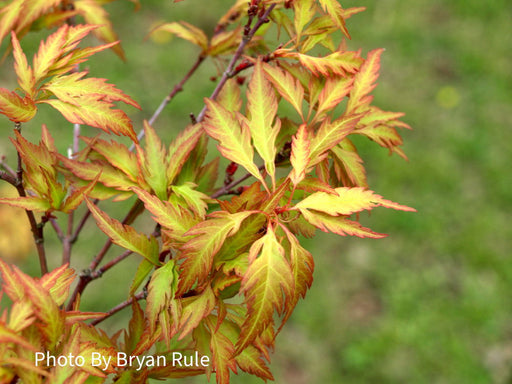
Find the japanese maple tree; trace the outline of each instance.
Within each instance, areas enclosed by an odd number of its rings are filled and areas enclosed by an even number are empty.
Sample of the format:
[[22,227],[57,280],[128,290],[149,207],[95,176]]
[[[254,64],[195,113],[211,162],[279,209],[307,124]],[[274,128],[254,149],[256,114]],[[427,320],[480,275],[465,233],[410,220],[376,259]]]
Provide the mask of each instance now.
[[[397,128],[408,128],[400,113],[384,111],[373,105],[371,93],[377,82],[382,48],[364,54],[346,49],[345,39],[350,37],[344,21],[365,8],[343,8],[337,0],[235,0],[212,31],[205,31],[184,21],[164,23],[150,33],[171,33],[197,46],[200,53],[190,69],[148,121],[133,123],[123,105],[140,108],[136,101],[105,79],[92,77],[79,65],[107,48],[124,58],[124,53],[103,6],[108,0],[14,0],[0,2],[0,41],[10,41],[7,51],[14,57],[14,70],[19,86],[15,89],[0,88],[1,139],[9,138],[19,157],[1,162],[0,178],[15,187],[20,196],[0,198],[0,203],[23,208],[31,225],[42,275],[34,278],[0,259],[1,290],[11,301],[0,317],[0,383],[147,383],[149,379],[177,378],[193,375],[215,375],[216,383],[229,383],[231,373],[240,369],[266,380],[274,379],[268,365],[275,338],[313,282],[314,257],[300,244],[301,236],[313,237],[315,230],[376,239],[386,236],[359,224],[359,213],[381,207],[409,211],[413,209],[385,199],[369,189],[362,160],[351,138],[360,135],[405,158]],[[220,71],[214,92],[204,99],[204,109],[166,146],[160,136],[156,122],[161,112],[206,59],[228,64]],[[81,311],[81,301],[87,301],[86,286],[112,269],[127,257],[139,257],[139,267],[131,272],[126,300],[106,313]],[[69,124],[74,137],[71,154],[60,153],[54,141],[55,130],[42,125],[39,144],[28,141],[22,125],[34,118],[43,103],[55,108]],[[89,268],[77,275],[73,269],[73,248],[87,220],[94,220],[107,239],[99,254],[91,255]],[[55,230],[62,244],[63,256],[59,267],[49,271],[44,240],[44,231]],[[30,61],[21,39],[33,29],[44,27],[51,30]],[[101,322],[127,307],[132,313],[129,323],[111,336],[102,331]],[[108,206],[127,199],[133,202],[123,221],[110,216]],[[143,234],[131,226],[144,210],[151,214],[155,227]],[[218,154],[230,162],[225,171],[219,170],[219,158],[205,162],[209,139],[217,144]],[[91,33],[104,42],[94,47],[82,47],[80,42]],[[105,263],[105,256],[115,243],[126,250]],[[81,136],[81,124],[100,129],[96,137]],[[70,358],[64,363],[40,359],[40,355]],[[88,208],[84,217],[77,218],[74,211],[83,204]],[[68,215],[64,223],[56,218],[56,211]],[[175,364],[178,353],[190,364]],[[131,145],[115,139],[120,136],[128,137]],[[94,357],[101,355],[105,364],[96,364]],[[109,286],[107,277],[100,283]]]

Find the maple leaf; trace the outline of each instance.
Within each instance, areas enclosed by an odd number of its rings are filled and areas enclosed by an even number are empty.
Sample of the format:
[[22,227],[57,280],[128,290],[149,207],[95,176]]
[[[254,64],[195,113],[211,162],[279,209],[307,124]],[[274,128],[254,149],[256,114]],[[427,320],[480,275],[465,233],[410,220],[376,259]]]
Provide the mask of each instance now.
[[328,77],[334,75],[346,76],[348,72],[352,74],[357,72],[364,61],[359,55],[359,53],[350,51],[336,52],[323,57],[316,57],[291,51],[283,48],[284,49],[279,49],[274,52],[274,57],[281,57],[298,59],[301,63],[304,66],[310,70],[312,74],[318,77]]
[[167,234],[169,236],[175,241],[183,243],[190,239],[186,233],[195,225],[197,224],[198,220],[194,217],[188,211],[183,208],[174,206],[173,204],[167,201],[163,201],[147,192],[139,188],[133,188],[133,190],[144,203],[147,210],[152,213],[155,221],[160,224]]
[[140,109],[140,105],[113,85],[106,83],[107,79],[97,78],[84,78],[88,72],[77,72],[69,75],[56,77],[44,85],[41,89],[50,91],[60,100],[80,107],[82,97],[89,95],[93,95],[101,96],[103,100],[108,102],[121,101]]
[[368,94],[375,88],[376,84],[374,84],[378,77],[378,73],[380,66],[380,58],[384,49],[377,49],[369,52],[367,58],[362,65],[359,71],[355,76],[353,86],[350,92],[350,97],[347,104],[346,113],[351,113],[364,111],[372,101],[373,97]]
[[313,193],[295,205],[296,209],[303,211],[307,209],[311,209],[326,213],[332,216],[345,215],[350,215],[365,210],[370,210],[376,207],[381,206],[398,210],[409,211],[415,211],[415,209],[384,199],[372,191],[359,187],[350,188],[344,187],[335,188],[337,195],[320,192]]
[[12,92],[4,88],[0,88],[0,113],[6,115],[9,119],[14,122],[25,122],[31,120],[35,116],[37,109],[32,99],[28,97],[23,98],[23,99],[14,92]]
[[139,254],[155,265],[159,265],[158,256],[158,252],[159,248],[158,243],[153,236],[147,237],[146,235],[139,233],[132,227],[122,224],[118,221],[110,217],[87,199],[86,202],[88,207],[95,219],[98,226],[115,244]]
[[216,99],[217,102],[221,105],[227,110],[231,112],[239,111],[242,105],[241,92],[240,86],[237,84],[236,79],[230,78],[225,83]]
[[201,127],[201,124],[193,124],[195,125],[190,125],[182,131],[170,145],[167,152],[167,163],[166,176],[169,184],[173,183],[179,174],[182,168],[203,134]]
[[363,161],[358,154],[357,150],[353,143],[347,138],[346,138],[337,145],[330,149],[333,155],[334,162],[334,168],[337,175],[338,179],[342,181],[344,186],[368,187],[365,169],[363,165]]
[[[170,260],[161,267],[155,270],[148,286],[148,293],[146,301],[146,312],[149,322],[150,329],[154,331],[162,313],[167,311],[171,302],[175,300],[174,296],[176,289],[178,275],[175,266],[174,261]],[[177,327],[178,323],[173,326]]]
[[138,141],[137,136],[133,128],[131,121],[125,113],[118,109],[111,109],[113,104],[104,100],[101,95],[95,95],[90,94],[80,97],[80,106],[59,100],[40,100],[39,102],[48,104],[56,109],[70,122],[76,124],[84,124],[104,130],[106,132],[110,131],[117,135],[124,135],[130,137],[134,142]]
[[[108,17],[108,14],[102,6],[97,1],[91,0],[78,0],[74,2],[74,7],[79,14],[84,17],[85,21],[89,24],[101,26],[93,31],[94,35],[101,40],[107,43],[117,42],[119,40],[117,35],[113,29],[112,24]],[[123,60],[127,60],[121,45],[117,44],[112,47],[113,51]]]
[[14,33],[15,32],[11,32],[11,38],[13,49],[13,54],[15,61],[14,67],[18,80],[18,82],[21,88],[29,98],[33,98],[35,94],[35,88],[36,82],[34,74],[32,69],[29,65],[26,57],[22,50],[19,42]]
[[318,102],[317,113],[314,120],[319,120],[329,111],[333,109],[347,96],[351,89],[353,82],[353,78],[328,77],[322,90],[319,96]]
[[292,146],[290,160],[293,169],[290,174],[290,178],[293,184],[296,185],[304,179],[306,174],[307,169],[310,161],[310,142],[308,138],[308,132],[305,123],[299,127],[296,135],[292,139]]
[[182,309],[180,321],[179,325],[180,333],[178,340],[182,339],[194,330],[204,318],[210,314],[214,309],[216,300],[211,286],[207,286],[205,290],[199,295],[183,299],[181,303],[183,309]]
[[269,324],[273,322],[274,309],[281,315],[284,310],[284,303],[293,295],[294,287],[293,273],[285,256],[285,252],[275,235],[273,228],[269,226],[265,235],[251,246],[249,253],[249,266],[243,278],[240,291],[245,295],[248,313],[241,330],[240,336],[236,346],[236,352],[240,352],[253,342],[257,336],[261,334]]
[[209,136],[219,141],[218,148],[224,157],[241,165],[265,186],[265,182],[253,160],[253,149],[250,142],[250,134],[249,130],[244,128],[235,117],[233,113],[228,111],[216,102],[205,98],[205,103],[208,108],[202,125]]
[[275,88],[284,99],[291,103],[291,104],[303,119],[302,108],[302,104],[304,97],[304,89],[301,84],[300,81],[295,78],[289,72],[265,63],[263,63],[263,68],[267,77],[272,83]]
[[211,270],[214,255],[218,252],[227,237],[231,236],[238,231],[242,221],[255,212],[248,211],[231,214],[224,211],[218,211],[211,215],[213,218],[199,223],[190,229],[185,235],[195,236],[191,239],[180,248],[180,259],[184,260],[181,266],[178,294],[182,294],[190,290],[196,281],[203,281]]
[[347,115],[335,120],[331,123],[328,119],[324,120],[317,133],[311,140],[310,151],[311,155],[311,165],[314,165],[323,160],[326,154],[326,152],[338,144],[348,135],[352,133],[357,123],[361,119],[361,115]]
[[162,31],[168,32],[175,35],[196,45],[200,47],[204,53],[208,48],[208,38],[205,33],[201,29],[194,26],[188,23],[182,21],[182,22],[165,23],[156,27],[150,32],[151,34]]
[[298,240],[286,227],[282,226],[285,233],[290,244],[290,265],[293,273],[294,287],[293,295],[289,298],[279,330],[280,331],[291,315],[300,298],[305,298],[307,290],[310,288],[313,282],[314,261],[310,252],[309,252],[301,246]]
[[339,29],[343,32],[346,37],[350,39],[350,35],[346,27],[344,17],[345,13],[338,0],[319,0],[324,12],[325,10],[335,23]]
[[373,238],[377,239],[386,237],[387,235],[374,232],[368,228],[362,226],[362,225],[355,221],[350,220],[343,216],[333,216],[320,212],[305,210],[301,210],[302,214],[307,221],[324,232],[331,232],[343,236],[347,235],[360,237],[361,238]]
[[300,40],[301,36],[304,26],[310,22],[315,14],[316,10],[315,0],[303,0],[293,2],[294,14],[294,22],[295,32],[297,35],[297,40]]
[[255,65],[253,74],[248,86],[247,99],[247,111],[250,116],[248,126],[253,140],[254,146],[264,161],[266,170],[271,177],[274,185],[275,164],[274,164],[276,153],[275,141],[281,124],[272,125],[276,114],[278,106],[276,98],[269,81],[265,77],[263,72],[261,60],[258,60]]

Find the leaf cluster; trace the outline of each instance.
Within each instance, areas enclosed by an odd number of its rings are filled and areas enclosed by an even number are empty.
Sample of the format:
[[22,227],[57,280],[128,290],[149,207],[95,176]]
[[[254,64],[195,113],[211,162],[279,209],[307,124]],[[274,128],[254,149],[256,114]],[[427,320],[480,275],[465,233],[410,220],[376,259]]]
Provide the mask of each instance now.
[[[164,144],[155,125],[161,107],[137,134],[128,115],[113,104],[119,101],[140,109],[138,103],[104,79],[89,77],[79,66],[94,54],[110,47],[123,56],[101,0],[43,1],[15,0],[0,7],[0,40],[10,34],[18,90],[0,89],[0,112],[15,124],[12,142],[18,154],[18,170],[5,167],[0,176],[18,189],[19,198],[0,198],[0,202],[25,209],[33,228],[43,274],[40,279],[27,276],[17,268],[1,262],[2,290],[14,303],[0,320],[0,378],[6,382],[19,378],[25,383],[81,383],[93,376],[98,384],[110,376],[117,383],[147,383],[150,378],[159,379],[215,373],[217,383],[229,383],[231,373],[240,369],[267,380],[273,379],[268,364],[276,337],[313,282],[314,258],[300,243],[301,236],[313,237],[315,230],[376,239],[385,236],[359,224],[359,213],[380,207],[413,212],[412,208],[389,201],[369,189],[364,166],[351,137],[358,134],[405,158],[397,128],[409,128],[398,119],[404,114],[384,111],[371,104],[383,49],[373,50],[366,55],[346,49],[345,39],[350,37],[344,21],[364,8],[343,9],[337,0],[236,1],[220,20],[211,36],[187,22],[168,22],[151,31],[171,33],[199,47],[197,62],[162,104],[164,108],[204,60],[209,59],[225,67],[212,95],[204,100],[205,107],[169,145]],[[141,257],[128,289],[127,299],[107,313],[80,313],[80,301],[88,284],[134,253]],[[22,134],[21,125],[34,117],[40,104],[50,104],[71,124],[97,127],[104,135],[81,137],[81,149],[76,144],[71,155],[60,154],[52,137],[59,133],[42,126],[40,143],[30,143]],[[104,247],[78,277],[68,266],[72,248],[89,216],[107,237]],[[113,358],[102,371],[88,361],[83,367],[35,366],[34,357],[37,350],[54,355],[90,355],[94,351]],[[49,221],[64,245],[62,267],[47,272],[42,226]],[[30,30],[43,27],[58,28],[42,42],[30,65],[18,39]],[[133,309],[128,328],[108,337],[97,324],[126,307]],[[118,352],[149,358],[166,357],[166,366],[125,367],[117,360]],[[196,353],[209,357],[209,366],[174,367],[171,363],[175,350],[191,357]],[[134,202],[123,221],[110,216],[106,204],[128,199]],[[155,222],[153,232],[141,233],[131,224],[146,210]],[[219,155],[231,162],[223,174],[218,157],[206,163],[209,140],[215,141]],[[91,32],[107,43],[94,47],[79,48],[79,43]],[[107,263],[102,260],[114,243],[127,251]],[[88,212],[75,227],[74,212],[84,203]],[[61,229],[55,212],[68,214],[68,230]],[[133,143],[129,148],[111,134],[125,136]],[[278,31],[280,44],[276,46],[272,33]],[[76,17],[83,17],[87,24],[76,24]],[[75,279],[77,284],[71,295],[68,290]],[[237,169],[247,173],[236,180]],[[34,212],[43,215],[38,224]]]

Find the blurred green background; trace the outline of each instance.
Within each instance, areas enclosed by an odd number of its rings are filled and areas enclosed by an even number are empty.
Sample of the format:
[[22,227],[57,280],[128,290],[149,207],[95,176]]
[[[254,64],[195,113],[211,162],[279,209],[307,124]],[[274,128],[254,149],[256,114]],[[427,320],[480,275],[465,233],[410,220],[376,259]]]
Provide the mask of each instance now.
[[[385,47],[381,75],[374,102],[383,109],[406,112],[404,120],[415,129],[403,132],[409,163],[366,140],[357,140],[368,171],[370,188],[385,197],[417,208],[417,214],[378,209],[361,221],[376,231],[390,234],[383,240],[345,238],[319,233],[315,239],[303,241],[316,260],[315,281],[305,301],[301,302],[277,341],[271,367],[277,383],[311,384],[406,383],[512,383],[512,265],[510,258],[512,239],[512,178],[507,165],[512,161],[512,61],[512,5],[509,0],[478,1],[474,0],[390,0],[368,1],[341,1],[343,7],[366,6],[368,10],[347,21],[352,37],[349,49],[363,48],[364,56],[370,49]],[[117,2],[107,5],[128,57],[125,64],[108,51],[87,63],[92,75],[107,78],[142,104],[143,112],[126,109],[139,127],[142,119],[149,118],[160,102],[193,63],[198,50],[179,39],[160,43],[144,38],[150,26],[161,21],[186,20],[210,31],[231,0],[188,0],[175,4],[171,1],[143,0],[141,10],[134,14],[129,2]],[[206,80],[216,72],[208,63],[174,100],[154,126],[161,132],[169,132],[169,139],[188,122],[188,113],[201,111],[203,97],[209,95],[215,84]],[[69,125],[46,108],[25,129],[37,141],[41,122],[62,126],[62,147],[72,140]],[[108,279],[118,279],[120,288],[112,288],[112,295],[106,295],[101,280],[92,286],[106,311],[126,294],[123,273],[113,272]],[[101,248],[102,241],[86,233],[87,248],[79,250],[75,265],[88,264],[92,250]],[[0,76],[2,87],[13,86],[12,74],[4,63]],[[22,46],[35,46],[43,34],[27,35]],[[262,382],[244,375],[232,377],[235,384]],[[3,132],[0,152],[10,154]],[[182,382],[205,383],[205,377]],[[7,124],[3,121],[0,130],[8,133]]]

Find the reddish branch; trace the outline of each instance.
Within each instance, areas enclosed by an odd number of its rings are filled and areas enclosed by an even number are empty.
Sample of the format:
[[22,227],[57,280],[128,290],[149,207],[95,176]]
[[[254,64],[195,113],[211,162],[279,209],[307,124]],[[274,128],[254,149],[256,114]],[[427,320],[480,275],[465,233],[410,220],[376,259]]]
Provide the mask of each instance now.
[[133,303],[134,300],[141,300],[145,298],[146,296],[146,292],[142,291],[114,307],[106,313],[105,317],[92,321],[90,324],[94,326],[100,323],[110,317],[114,314],[129,306]]
[[[244,29],[244,35],[228,66],[224,72],[222,77],[210,97],[210,99],[215,99],[223,88],[228,79],[235,75],[235,65],[240,58],[246,46],[250,41],[261,26],[268,22],[268,17],[272,10],[275,8],[276,4],[271,4],[268,8],[259,18],[252,29],[250,27],[253,16],[249,15],[249,20]],[[205,105],[197,117],[198,122],[202,121],[206,112],[206,107]]]

